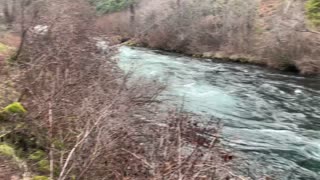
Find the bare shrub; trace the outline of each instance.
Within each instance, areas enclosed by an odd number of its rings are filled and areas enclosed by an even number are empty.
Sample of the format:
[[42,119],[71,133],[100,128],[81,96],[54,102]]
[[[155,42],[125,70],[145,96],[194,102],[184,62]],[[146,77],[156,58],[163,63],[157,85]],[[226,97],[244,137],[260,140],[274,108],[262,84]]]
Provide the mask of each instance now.
[[[250,35],[254,29],[256,0],[251,2],[235,1],[230,1],[226,2],[221,0],[213,2],[210,0],[200,1],[202,2],[188,1],[178,2],[171,0],[165,1],[141,1],[136,12],[137,16],[137,29],[136,38],[140,39],[141,43],[146,44],[152,47],[183,52],[201,52],[209,50],[218,49],[223,46],[226,49],[233,49],[233,51],[250,51],[249,45],[252,45],[253,36]],[[127,16],[123,12],[122,17]],[[108,17],[113,15],[105,15]]]
[[[268,65],[278,68],[282,69],[297,70],[304,74],[308,74],[312,72],[317,73],[316,67],[317,63],[315,63],[318,52],[316,47],[319,46],[317,39],[318,35],[309,31],[305,22],[304,15],[303,2],[297,1],[288,1],[280,4],[275,10],[273,19],[269,19],[269,24],[268,28],[270,31],[264,33],[263,35],[266,40],[263,44],[261,49],[262,51],[262,57],[266,58]],[[307,67],[308,62],[310,62],[310,68]],[[310,57],[315,60],[310,61]]]
[[300,59],[306,54],[310,53],[310,47],[306,46],[306,44],[301,34],[291,30],[291,34],[286,31],[287,33],[281,37],[280,33],[274,38],[270,38],[268,44],[264,50],[264,55],[268,60],[268,64],[273,67],[280,68],[284,68],[284,69],[294,65],[295,60]]
[[320,60],[316,57],[310,58],[312,57],[303,57],[303,58],[296,62],[296,64],[302,74],[307,74],[305,75],[314,74],[319,74],[320,72]]
[[125,13],[118,12],[117,13],[113,13],[106,16],[103,16],[101,17],[97,20],[96,25],[101,32],[106,33],[106,35],[112,36],[115,35],[120,35],[124,37],[124,38],[129,37],[130,33],[130,29],[129,20],[124,14]]

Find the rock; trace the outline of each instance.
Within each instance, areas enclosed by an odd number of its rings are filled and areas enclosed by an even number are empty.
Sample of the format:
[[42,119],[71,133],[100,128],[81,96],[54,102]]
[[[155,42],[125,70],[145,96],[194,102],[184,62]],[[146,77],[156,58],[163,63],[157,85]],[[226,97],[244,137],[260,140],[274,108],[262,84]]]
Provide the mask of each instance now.
[[204,52],[202,56],[205,58],[211,58],[215,55],[214,54],[213,52],[205,52],[205,54]]
[[238,55],[234,54],[235,55],[231,55],[229,58],[230,60],[235,61],[240,61],[241,57]]
[[109,53],[109,43],[107,41],[99,40],[98,42],[97,40],[96,46],[100,52],[101,51],[104,55],[105,54]]
[[218,51],[220,52],[216,52],[214,55],[214,58],[222,59],[226,58],[226,57],[225,53]]
[[32,32],[39,35],[46,35],[48,33],[49,27],[46,25],[35,25],[37,26],[33,27]]

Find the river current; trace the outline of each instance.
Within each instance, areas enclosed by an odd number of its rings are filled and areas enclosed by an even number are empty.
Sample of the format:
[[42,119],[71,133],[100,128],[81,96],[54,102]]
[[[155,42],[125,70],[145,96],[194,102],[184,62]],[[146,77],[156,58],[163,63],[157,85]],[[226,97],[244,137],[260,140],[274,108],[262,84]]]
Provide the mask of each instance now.
[[178,106],[183,102],[185,110],[206,117],[215,117],[221,119],[223,124],[222,134],[224,138],[223,142],[227,148],[238,153],[237,155],[242,163],[239,171],[245,175],[267,174],[276,179],[283,179],[320,180],[320,77],[304,77],[251,65],[247,65],[208,60],[201,60],[176,54],[141,48],[135,48],[123,46],[119,50],[119,67],[125,71],[134,70],[135,76],[166,82],[168,87],[162,95],[171,103]]

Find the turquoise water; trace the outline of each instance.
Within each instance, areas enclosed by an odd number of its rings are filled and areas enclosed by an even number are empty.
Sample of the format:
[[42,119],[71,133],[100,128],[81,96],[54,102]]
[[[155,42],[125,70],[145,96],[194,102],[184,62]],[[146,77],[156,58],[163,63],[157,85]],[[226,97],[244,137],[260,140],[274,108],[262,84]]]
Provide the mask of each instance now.
[[216,62],[206,62],[184,56],[141,48],[121,47],[118,55],[120,68],[127,72],[134,70],[134,76],[165,82],[168,87],[161,97],[169,103],[179,106],[183,103],[185,110],[207,117],[213,116],[222,119],[224,143],[229,148],[236,152],[241,165],[240,172],[249,176],[255,176],[263,174],[267,174],[276,179],[302,179],[309,180],[320,179],[320,78],[305,77],[282,73],[255,66]]

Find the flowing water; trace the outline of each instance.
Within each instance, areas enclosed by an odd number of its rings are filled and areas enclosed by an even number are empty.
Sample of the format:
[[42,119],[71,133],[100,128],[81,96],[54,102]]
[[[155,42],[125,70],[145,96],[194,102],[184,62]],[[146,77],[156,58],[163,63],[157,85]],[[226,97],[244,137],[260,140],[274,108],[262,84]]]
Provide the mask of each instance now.
[[[189,57],[141,48],[121,47],[118,55],[120,68],[126,71],[134,69],[136,76],[168,82],[168,89],[161,95],[170,101],[167,102],[179,105],[183,102],[186,110],[205,117],[213,116],[222,119],[224,125],[222,135],[224,139],[224,144],[235,152],[239,152],[238,156],[242,160],[241,171],[246,174],[269,174],[277,179],[289,179],[320,180],[320,78],[305,77],[268,70],[257,66],[228,63],[202,61]],[[248,166],[252,170],[247,170]]]

